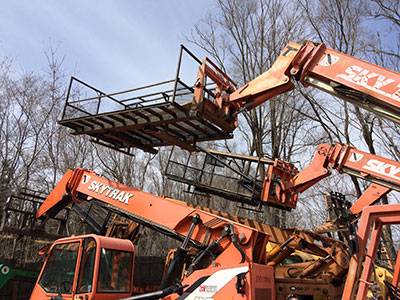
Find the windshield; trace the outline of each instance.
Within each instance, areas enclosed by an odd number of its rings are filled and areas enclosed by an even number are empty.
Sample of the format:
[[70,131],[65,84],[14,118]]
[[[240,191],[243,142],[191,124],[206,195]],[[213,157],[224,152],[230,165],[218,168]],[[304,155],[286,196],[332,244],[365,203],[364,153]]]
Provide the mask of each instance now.
[[59,244],[54,246],[50,253],[44,270],[40,280],[39,285],[47,292],[59,293],[67,294],[71,294],[73,285],[76,264],[78,253],[79,246],[79,242],[75,242],[71,243]]

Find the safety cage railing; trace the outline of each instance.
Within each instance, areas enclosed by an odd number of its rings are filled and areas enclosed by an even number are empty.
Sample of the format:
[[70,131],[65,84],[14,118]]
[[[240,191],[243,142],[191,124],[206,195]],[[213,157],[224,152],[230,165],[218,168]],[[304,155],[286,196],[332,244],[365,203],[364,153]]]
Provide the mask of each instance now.
[[238,154],[229,153],[220,151],[198,148],[199,152],[193,153],[185,152],[177,148],[173,147],[170,153],[164,173],[167,178],[187,185],[186,192],[203,196],[214,195],[236,202],[240,203],[240,207],[248,209],[253,209],[264,204],[274,206],[274,202],[262,201],[262,194],[264,186],[264,179],[268,169],[275,161],[266,157],[260,158]]
[[67,209],[63,209],[57,216],[50,217],[46,220],[38,221],[36,218],[36,212],[45,199],[46,197],[44,193],[25,188],[9,196],[3,208],[0,226],[0,232],[15,235],[22,235],[42,238],[51,240],[66,235],[66,229],[69,212]]
[[78,204],[74,203],[71,207],[65,208],[50,215],[44,219],[37,219],[35,214],[46,198],[44,193],[25,188],[18,192],[12,194],[7,200],[3,209],[0,225],[0,232],[4,234],[32,236],[32,237],[51,240],[70,235],[68,224],[72,218],[71,210],[76,217],[73,221],[79,221],[87,226],[86,229],[81,227],[82,231],[99,234],[105,234],[110,224],[111,217],[115,217],[113,213],[105,207],[98,205],[98,201],[83,202]]
[[[188,71],[200,70],[203,62],[185,47],[181,46],[175,78],[165,81],[123,91],[108,94],[72,76],[69,86],[60,124],[72,129],[72,134],[91,136],[95,142],[130,155],[132,148],[139,148],[148,152],[157,153],[156,147],[171,145],[176,145],[184,149],[192,151],[194,145],[198,142],[231,138],[233,129],[217,118],[208,110],[204,110],[205,105],[200,105],[193,100],[195,88],[194,77],[192,74],[188,80],[185,76]],[[219,74],[217,78],[206,78],[204,87],[201,89],[203,101],[209,106],[215,106],[217,81],[232,82],[230,78],[215,65],[206,60],[207,64],[211,66]]]

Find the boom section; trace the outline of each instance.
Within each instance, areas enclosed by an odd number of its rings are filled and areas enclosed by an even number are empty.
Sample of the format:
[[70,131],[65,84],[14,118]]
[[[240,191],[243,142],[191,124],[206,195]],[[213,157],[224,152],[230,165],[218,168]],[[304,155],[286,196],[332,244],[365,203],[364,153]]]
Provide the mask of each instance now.
[[199,209],[190,207],[183,202],[174,199],[153,195],[108,179],[88,170],[78,168],[73,171],[68,171],[47,198],[37,212],[36,217],[38,218],[57,213],[59,209],[68,205],[73,202],[78,203],[84,201],[98,201],[112,210],[145,226],[177,239],[183,240],[189,233],[193,218],[198,216],[201,220],[191,235],[191,245],[200,248],[204,248],[210,243],[220,238],[221,234],[227,227],[232,228],[232,234],[239,238],[239,244],[244,248],[242,252],[238,251],[238,243],[225,242],[226,250],[232,247],[232,251],[225,251],[234,257],[238,256],[238,262],[244,254],[250,261],[261,262],[265,260],[265,245],[268,240],[268,235],[247,226]]
[[356,176],[397,191],[400,191],[400,163],[396,161],[366,152],[361,151],[353,147],[348,147],[347,154],[339,164],[339,170],[347,174]]
[[366,152],[357,149],[349,145],[336,144],[332,145],[328,144],[320,144],[310,165],[293,177],[291,186],[286,189],[292,193],[296,193],[303,192],[324,178],[329,176],[333,170],[360,178],[372,182],[372,183],[350,209],[355,214],[361,213],[363,208],[372,204],[388,193],[392,190],[400,191],[400,163],[396,161],[385,158]]
[[269,99],[295,88],[292,80],[300,81],[304,86],[312,86],[334,95],[395,122],[400,123],[400,74],[326,47],[324,44],[318,44],[308,41],[302,45],[291,42],[287,45],[269,70],[259,76],[238,89],[229,96],[229,103],[237,103],[239,108],[251,109],[260,105]]
[[[354,104],[400,124],[400,74],[345,54],[322,46],[318,49],[317,45],[316,57],[310,56],[309,63],[302,71],[300,77],[300,81],[305,85],[309,84],[322,90],[344,99]],[[311,48],[313,43],[307,43],[306,46],[311,44]]]
[[330,175],[332,169],[335,169],[341,173],[349,174],[400,192],[400,163],[396,161],[385,158],[359,150],[349,145],[336,144],[332,145],[328,144],[319,145],[312,162],[309,166],[294,177],[294,188],[303,191],[321,179]]

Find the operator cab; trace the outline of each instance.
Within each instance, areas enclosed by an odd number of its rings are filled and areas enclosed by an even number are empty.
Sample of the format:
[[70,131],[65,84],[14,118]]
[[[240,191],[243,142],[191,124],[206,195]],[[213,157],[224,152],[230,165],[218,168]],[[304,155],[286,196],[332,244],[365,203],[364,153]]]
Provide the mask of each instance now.
[[97,299],[120,299],[131,295],[133,291],[133,275],[134,253],[135,248],[132,241],[94,235],[85,235],[66,238],[57,240],[50,248],[46,255],[45,261],[31,296],[31,300],[44,299],[72,299],[76,300],[80,299],[84,300]]

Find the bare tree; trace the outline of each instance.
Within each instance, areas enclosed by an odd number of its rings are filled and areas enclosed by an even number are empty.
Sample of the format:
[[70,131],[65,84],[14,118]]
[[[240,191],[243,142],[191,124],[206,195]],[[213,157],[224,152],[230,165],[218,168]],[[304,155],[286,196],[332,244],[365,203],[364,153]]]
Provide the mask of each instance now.
[[[66,130],[59,126],[57,122],[63,107],[67,85],[67,81],[63,71],[63,58],[59,57],[55,49],[51,48],[46,52],[48,67],[43,73],[29,73],[17,74],[13,68],[12,64],[7,60],[0,64],[0,142],[3,146],[0,150],[0,184],[3,190],[0,203],[2,207],[7,196],[24,188],[30,188],[38,191],[47,192],[51,191],[56,183],[68,168],[83,167],[93,165],[93,156],[91,152],[91,146],[84,137],[76,139],[68,134]],[[32,259],[36,252],[28,250],[38,248],[28,237],[17,237],[8,244],[11,248],[8,253],[18,260]],[[27,205],[23,200],[19,204],[21,210]],[[10,218],[18,218],[18,216],[10,216]]]
[[[259,0],[246,1],[230,0],[218,0],[217,5],[217,11],[207,16],[198,24],[194,28],[189,40],[202,49],[216,61],[240,84],[250,81],[267,70],[275,60],[288,41],[293,39],[298,40],[303,33],[304,22],[292,2],[280,0],[269,1]],[[286,105],[296,96],[295,92],[278,97],[259,107],[243,114],[240,118],[239,139],[245,142],[246,150],[243,143],[236,141],[237,145],[227,144],[228,149],[235,148],[242,152],[246,151],[252,155],[263,156],[267,154],[273,158],[280,157],[291,160],[301,148],[299,136],[306,113],[305,100],[301,99],[293,103],[297,111]],[[284,224],[284,218],[280,217],[281,212],[270,209],[267,218],[271,222],[277,224]]]
[[[366,22],[371,14],[375,17],[388,18],[393,24],[400,5],[378,0],[373,4],[362,1],[348,0],[331,0],[320,2],[314,2],[298,0],[309,23],[314,38],[342,52],[369,59],[376,60],[373,56],[378,54],[382,57],[393,59],[393,52],[380,49],[376,47],[377,44],[383,47],[379,34],[371,35],[371,30]],[[385,144],[391,154],[397,150],[391,149],[395,144],[392,135],[388,133],[388,127],[382,126],[388,122],[378,119],[376,115],[344,102],[336,103],[336,108],[343,112],[342,122],[337,122],[338,118],[331,114],[327,123],[325,118],[318,120],[328,135],[332,134],[326,128],[333,126],[336,132],[341,132],[335,137],[340,141],[340,135],[344,138],[345,143],[368,148],[369,153],[382,155],[384,151],[378,151],[380,145]],[[360,197],[366,187],[365,183],[361,183],[355,177],[350,176],[354,187],[356,197]],[[384,230],[384,240],[388,241],[387,247],[394,260],[395,254],[390,230]],[[319,100],[318,96],[307,98],[314,106]],[[316,115],[324,115],[327,111],[321,107],[316,111]],[[382,203],[388,203],[388,199],[383,196]],[[391,124],[389,128],[396,128],[399,126]],[[361,132],[360,137],[356,132]],[[333,118],[336,122],[330,122]],[[328,8],[330,13],[326,14]]]

